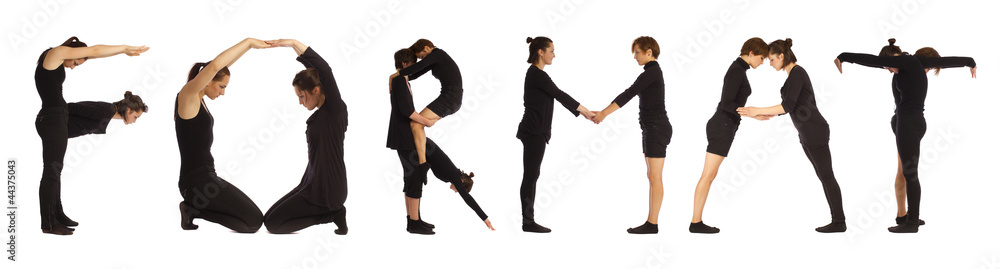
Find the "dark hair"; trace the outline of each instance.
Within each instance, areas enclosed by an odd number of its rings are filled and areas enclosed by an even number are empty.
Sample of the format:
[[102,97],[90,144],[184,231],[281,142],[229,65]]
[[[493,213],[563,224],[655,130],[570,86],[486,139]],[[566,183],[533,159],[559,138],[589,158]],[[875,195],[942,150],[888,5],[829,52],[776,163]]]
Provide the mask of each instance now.
[[87,44],[79,40],[76,36],[73,36],[68,39],[62,44],[59,46],[65,46],[74,48],[81,47],[87,47]]
[[[200,62],[194,64],[189,73],[188,80],[189,81],[193,80],[207,64],[211,62]],[[224,67],[218,71],[213,78],[212,81],[220,81],[226,76],[230,76],[231,74],[228,67]]]
[[419,39],[408,48],[415,53],[417,53],[423,50],[425,48],[423,47],[428,47],[435,48],[434,44],[430,41],[426,39]]
[[321,83],[317,69],[312,68],[308,68],[297,73],[293,79],[292,84],[293,86],[297,87],[299,91],[304,91],[309,92],[316,87],[321,87]]
[[883,47],[880,52],[878,56],[894,56],[898,54],[906,54],[900,48],[900,47],[894,45],[897,39],[893,38],[889,38],[888,41],[889,45]]
[[411,63],[415,63],[417,60],[416,56],[413,51],[407,48],[404,48],[397,51],[394,55],[394,59],[395,67],[399,69],[403,68],[402,64],[407,62]]
[[789,64],[797,62],[797,60],[794,54],[790,48],[793,44],[791,38],[787,38],[784,40],[776,40],[772,42],[768,45],[769,54],[774,55],[780,54],[784,54],[784,59],[781,67],[783,68]]
[[123,117],[126,117],[127,108],[134,112],[138,111],[147,112],[148,108],[147,106],[138,95],[133,95],[131,91],[126,91],[122,100],[112,103],[115,107],[117,114]]
[[[930,47],[923,47],[925,48],[918,49],[914,54],[914,56],[928,58],[938,58],[942,57],[940,55],[934,48]],[[935,75],[938,75],[942,69],[939,67],[935,68],[932,69],[935,69]]]
[[747,40],[743,45],[741,49],[740,55],[749,55],[750,52],[752,52],[756,55],[767,55],[769,51],[768,44],[762,39],[758,37],[754,37]]
[[461,175],[460,176],[461,182],[463,186],[455,186],[458,187],[463,187],[465,188],[467,192],[471,192],[474,182],[472,178],[473,177],[475,176],[473,172],[468,173],[464,173],[464,171],[460,171]]
[[647,36],[640,36],[634,40],[629,50],[633,49],[638,45],[639,50],[643,52],[647,50],[652,50],[652,54],[654,58],[658,58],[659,54],[659,47],[655,39],[651,37]]
[[537,63],[539,59],[538,51],[540,50],[544,51],[551,47],[552,40],[543,36],[539,36],[534,38],[528,37],[526,41],[529,45],[529,57],[527,60],[528,63],[533,64]]

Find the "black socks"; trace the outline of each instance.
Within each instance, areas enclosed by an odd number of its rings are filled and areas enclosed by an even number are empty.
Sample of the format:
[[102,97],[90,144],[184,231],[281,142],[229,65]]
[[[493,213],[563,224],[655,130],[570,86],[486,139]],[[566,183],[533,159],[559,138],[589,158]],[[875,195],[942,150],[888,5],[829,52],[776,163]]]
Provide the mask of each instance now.
[[[418,220],[416,220],[419,224],[430,229],[434,229],[435,227],[436,226],[432,224],[424,221],[423,219],[418,216]],[[408,215],[406,216],[407,220],[410,220],[410,216]]]
[[194,217],[189,214],[187,207],[184,202],[180,202],[179,207],[180,212],[181,216],[181,228],[184,230],[193,230],[198,229],[198,225],[193,224]]
[[824,233],[834,233],[845,232],[847,228],[846,226],[846,222],[844,221],[834,221],[829,224],[815,229],[817,232]]
[[538,224],[536,222],[532,221],[527,221],[529,222],[523,222],[522,226],[522,230],[525,232],[544,233],[548,233],[552,230],[548,228]]
[[715,227],[709,226],[705,224],[701,221],[696,223],[691,223],[689,227],[689,232],[694,233],[712,234],[721,232],[720,231],[720,229]]
[[631,234],[654,234],[658,233],[658,228],[657,224],[653,224],[647,221],[645,223],[639,226],[627,229],[627,232]]
[[406,228],[407,232],[415,234],[432,235],[436,233],[430,227],[423,225],[421,220],[413,220],[407,216],[407,226]]
[[338,227],[334,232],[339,235],[346,235],[348,232],[348,227],[346,223],[346,207],[345,207],[333,213],[333,221]]
[[[914,233],[918,232],[919,226],[924,224],[924,222],[918,218],[911,218],[907,215],[902,217],[900,217],[906,220],[896,226],[888,228],[889,231],[893,233]],[[897,218],[897,222],[900,220]]]
[[[907,215],[903,215],[905,216],[895,218],[895,221],[897,225],[902,224],[907,220]],[[925,225],[925,221],[921,219],[922,220],[918,220],[920,226],[921,225]]]

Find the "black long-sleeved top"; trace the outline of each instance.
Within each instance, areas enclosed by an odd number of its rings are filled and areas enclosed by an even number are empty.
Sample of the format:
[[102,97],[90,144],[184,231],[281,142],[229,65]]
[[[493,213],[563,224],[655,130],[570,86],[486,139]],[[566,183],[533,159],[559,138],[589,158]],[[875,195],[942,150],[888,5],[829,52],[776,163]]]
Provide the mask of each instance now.
[[68,137],[71,138],[89,134],[105,134],[108,125],[115,114],[115,107],[112,103],[86,101],[84,102],[67,103],[69,116],[68,125]]
[[520,122],[516,136],[519,139],[527,137],[541,135],[545,137],[547,143],[551,136],[552,117],[554,108],[554,101],[557,100],[575,116],[579,116],[580,112],[576,110],[579,105],[577,101],[557,87],[547,73],[540,69],[534,65],[530,65],[527,71],[524,84],[524,113]]
[[[409,118],[415,110],[413,104],[412,94],[409,89],[407,81],[402,76],[398,76],[391,81],[390,98],[391,108],[387,140],[387,147],[398,151],[410,151],[415,150],[414,142],[412,132],[410,125],[411,119]],[[468,206],[479,216],[481,220],[486,220],[488,217],[475,200],[468,192],[465,188],[457,187],[456,190]],[[443,181],[459,186],[463,186],[459,175],[454,177],[440,179]],[[452,165],[441,165],[432,167],[432,169],[445,169],[445,167],[450,167],[447,169],[456,169],[456,171],[449,171],[444,174],[458,175],[460,172]],[[427,154],[445,154],[439,147],[437,152]],[[428,137],[427,142],[433,142]],[[438,158],[428,158],[429,160]]]
[[411,80],[418,78],[430,70],[434,77],[438,79],[441,84],[442,89],[447,90],[457,88],[462,89],[462,78],[461,73],[457,65],[451,57],[443,50],[439,48],[435,48],[423,59],[412,65],[399,71],[400,76],[407,76]]
[[315,68],[320,78],[321,88],[326,97],[322,106],[313,113],[307,120],[306,134],[308,150],[308,163],[300,185],[305,187],[304,196],[310,203],[331,208],[338,208],[342,206],[347,194],[347,188],[346,169],[344,161],[344,137],[348,124],[348,117],[346,105],[343,101],[331,69],[327,62],[310,47],[296,59],[308,68]]
[[744,107],[751,92],[751,87],[745,72],[751,67],[748,63],[741,58],[737,58],[731,65],[725,75],[720,102],[717,107],[717,110],[728,112],[738,120],[740,119],[739,115],[736,110],[739,107]]
[[34,75],[36,89],[41,99],[42,105],[43,108],[56,107],[60,107],[64,108],[68,106],[63,97],[63,84],[66,77],[65,68],[60,66],[54,70],[46,70],[43,66],[43,62],[47,54],[53,48],[49,48],[40,55]]
[[616,97],[613,101],[621,108],[634,97],[639,95],[639,119],[641,123],[650,123],[668,121],[667,115],[665,109],[665,86],[662,71],[657,61],[651,61],[644,65],[644,70],[630,87]]
[[924,109],[924,102],[926,98],[928,82],[925,69],[935,68],[976,67],[975,59],[968,57],[936,57],[928,58],[909,55],[891,56],[877,56],[868,54],[850,53],[842,53],[836,58],[843,62],[855,63],[865,66],[877,68],[891,67],[900,69],[897,73],[893,75],[892,84],[893,95],[896,106],[895,113],[922,113]]
[[815,99],[815,94],[809,77],[806,71],[800,66],[796,65],[789,73],[780,91],[782,100],[781,104],[786,113],[790,114],[791,119],[793,124],[799,132],[800,139],[803,144],[820,146],[828,142],[829,138],[829,125],[818,109]]

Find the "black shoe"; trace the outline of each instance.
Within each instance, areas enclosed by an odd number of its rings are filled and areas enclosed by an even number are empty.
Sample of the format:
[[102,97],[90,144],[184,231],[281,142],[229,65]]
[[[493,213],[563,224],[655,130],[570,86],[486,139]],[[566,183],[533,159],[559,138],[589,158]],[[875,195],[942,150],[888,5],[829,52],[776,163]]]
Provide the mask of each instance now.
[[846,223],[847,222],[841,221],[835,221],[828,224],[827,225],[814,229],[818,232],[823,233],[834,233],[845,232],[847,228]]
[[897,226],[892,227],[888,228],[889,231],[893,233],[917,233],[919,228],[919,224],[920,223],[907,221]]
[[544,233],[548,233],[552,230],[548,228],[538,224],[536,222],[532,221],[530,222],[524,222],[522,225],[522,230],[525,232]]
[[181,216],[181,228],[184,230],[195,230],[200,227],[197,225],[193,224],[194,217],[188,213],[188,209],[184,202],[180,202],[179,207],[180,212]]
[[[421,217],[420,219],[417,220],[420,224],[428,228],[433,229],[435,228],[435,225],[432,224],[424,221]],[[406,216],[407,220],[411,219],[410,218],[409,215]]]
[[47,228],[43,228],[42,231],[44,233],[59,235],[71,235],[75,232],[70,228],[57,222],[51,225]]
[[[907,220],[907,215],[903,215],[905,216],[895,218],[895,221],[897,225],[902,224]],[[919,225],[925,225],[925,221],[921,219],[917,221],[919,221]]]
[[348,227],[346,221],[346,207],[345,207],[333,213],[333,221],[338,227],[334,232],[338,235],[346,235],[348,232]]
[[57,208],[57,220],[61,223],[67,226],[72,227],[77,226],[80,224],[79,223],[71,219],[65,214],[61,205],[60,204]]
[[689,232],[692,233],[715,234],[720,232],[720,229],[715,227],[709,226],[705,224],[701,221],[696,223],[691,223],[689,227]]
[[657,224],[653,224],[647,221],[645,223],[639,226],[627,229],[627,232],[631,234],[654,234],[658,233],[658,228]]
[[407,232],[414,234],[432,235],[436,233],[432,229],[425,226],[421,224],[419,220],[413,220],[407,217],[407,229],[406,227]]
[[429,162],[424,162],[426,163],[420,164],[419,163],[418,168],[417,175],[418,177],[423,183],[425,186],[428,182],[428,179],[427,174],[430,169],[431,166]]

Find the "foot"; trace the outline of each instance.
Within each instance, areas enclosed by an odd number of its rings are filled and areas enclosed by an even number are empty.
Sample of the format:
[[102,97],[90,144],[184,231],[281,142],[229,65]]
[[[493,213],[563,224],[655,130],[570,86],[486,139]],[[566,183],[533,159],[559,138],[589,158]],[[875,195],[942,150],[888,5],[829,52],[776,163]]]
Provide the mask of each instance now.
[[79,223],[71,219],[63,212],[59,212],[57,216],[57,220],[61,223],[65,225],[70,227],[74,227],[79,225]]
[[43,228],[42,231],[44,233],[59,235],[72,235],[74,231],[70,228],[64,225],[57,223],[56,223],[47,228]]
[[920,223],[908,221],[893,227],[888,228],[889,231],[893,233],[917,233],[919,228],[919,224]]
[[544,233],[548,233],[552,230],[548,228],[538,224],[536,222],[532,221],[530,222],[526,222],[522,224],[522,230],[525,232]]
[[[435,228],[435,225],[432,224],[424,221],[421,217],[420,219],[417,220],[420,224],[428,228],[433,229]],[[409,220],[410,218],[409,216],[405,217]]]
[[[907,215],[903,215],[905,216],[895,218],[895,221],[897,225],[902,224],[907,220]],[[920,226],[925,225],[925,221],[921,219],[919,220],[918,221]]]
[[338,235],[346,235],[348,232],[348,227],[346,223],[346,207],[340,210],[333,213],[333,221],[338,227],[334,232]]
[[414,234],[432,235],[436,233],[432,229],[425,226],[421,224],[419,220],[413,220],[407,217],[407,229],[406,227],[407,232]]
[[823,233],[834,233],[845,232],[847,228],[846,226],[846,222],[842,221],[834,221],[824,226],[814,229],[818,232]]
[[692,233],[715,234],[720,232],[720,229],[715,227],[709,226],[705,224],[701,221],[696,223],[691,223],[689,227],[689,232]]
[[654,234],[658,233],[658,228],[657,224],[653,224],[647,221],[643,224],[639,226],[627,229],[627,232],[631,234]]
[[194,217],[188,211],[188,209],[184,202],[180,202],[179,207],[180,212],[181,216],[181,228],[184,230],[194,230],[198,229],[198,225],[193,224]]

